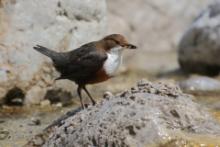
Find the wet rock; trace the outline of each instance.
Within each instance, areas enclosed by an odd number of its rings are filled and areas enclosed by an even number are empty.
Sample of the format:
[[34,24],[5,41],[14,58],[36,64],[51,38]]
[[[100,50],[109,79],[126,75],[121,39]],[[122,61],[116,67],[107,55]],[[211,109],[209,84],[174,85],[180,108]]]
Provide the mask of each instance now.
[[220,18],[219,20],[220,14],[220,1],[218,0],[213,3],[206,9],[199,14],[199,15],[184,34],[179,44],[178,57],[179,63],[182,69],[187,72],[193,73],[197,73],[209,75],[216,75],[219,73],[220,69],[220,62],[219,58],[220,50],[220,45],[219,41],[220,37]]
[[220,82],[218,80],[211,78],[203,76],[194,76],[186,80],[179,82],[179,85],[181,89],[185,92],[195,94],[201,94],[206,95],[219,94],[220,92]]
[[[7,92],[14,87],[17,87],[22,90],[25,95],[25,99],[26,104],[39,103],[46,92],[40,92],[39,88],[42,90],[47,90],[49,86],[50,89],[59,88],[66,90],[68,88],[72,90],[74,84],[68,84],[65,80],[62,86],[53,80],[58,76],[52,67],[51,61],[32,49],[36,44],[40,44],[57,51],[66,51],[71,50],[83,44],[103,37],[106,27],[105,28],[106,20],[106,5],[104,0],[101,1],[97,0],[88,1],[68,0],[64,1],[56,0],[34,1],[24,0],[10,0],[4,1],[0,0],[0,5],[0,80],[0,100],[4,97]],[[38,89],[34,88],[36,85]]]
[[[183,136],[189,136],[190,133],[193,137],[197,135],[201,137],[202,135],[220,137],[220,125],[212,117],[205,108],[201,109],[201,106],[193,101],[189,95],[183,94],[179,88],[173,85],[169,85],[160,83],[153,84],[143,80],[135,86],[135,93],[132,92],[132,89],[115,95],[103,100],[95,106],[89,106],[86,110],[76,111],[75,110],[66,117],[62,117],[58,122],[51,126],[44,132],[41,135],[41,140],[44,140],[42,146],[64,146],[66,147],[79,146],[148,146],[157,143],[162,143],[169,142],[173,139],[179,138],[188,140]],[[31,140],[26,146],[35,146],[35,138],[39,137],[39,135]],[[149,88],[155,89],[153,94],[148,92]]]

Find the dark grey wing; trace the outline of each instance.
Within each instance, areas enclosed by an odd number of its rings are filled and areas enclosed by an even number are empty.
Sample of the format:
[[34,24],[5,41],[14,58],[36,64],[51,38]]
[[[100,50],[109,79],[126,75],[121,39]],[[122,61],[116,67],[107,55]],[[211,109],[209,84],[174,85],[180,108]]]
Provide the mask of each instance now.
[[61,74],[61,79],[69,79],[73,80],[77,82],[82,82],[90,79],[95,73],[101,69],[104,63],[107,58],[107,55],[103,52],[97,51],[95,47],[94,46],[90,44],[91,45],[86,45],[79,48],[73,51],[69,52],[69,62],[60,70]]

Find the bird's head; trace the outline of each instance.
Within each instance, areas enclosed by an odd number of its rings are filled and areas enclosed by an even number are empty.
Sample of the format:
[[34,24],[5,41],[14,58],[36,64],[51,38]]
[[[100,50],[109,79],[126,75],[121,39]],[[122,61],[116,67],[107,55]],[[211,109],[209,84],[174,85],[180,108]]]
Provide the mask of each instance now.
[[114,49],[134,49],[138,48],[134,45],[129,43],[128,42],[123,35],[119,34],[113,34],[109,35],[103,38],[101,41],[104,45],[105,46],[105,50],[108,51]]

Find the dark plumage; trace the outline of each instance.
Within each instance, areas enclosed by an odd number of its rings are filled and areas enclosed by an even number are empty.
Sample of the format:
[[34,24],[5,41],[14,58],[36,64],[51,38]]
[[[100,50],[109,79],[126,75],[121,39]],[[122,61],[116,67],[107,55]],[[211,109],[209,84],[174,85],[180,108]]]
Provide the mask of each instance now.
[[116,46],[120,46],[130,48],[136,48],[135,46],[127,43],[123,36],[122,36],[118,34],[112,34],[114,35],[110,35],[99,41],[97,41],[91,42],[80,47],[74,50],[67,52],[59,53],[42,46],[38,45],[34,47],[34,49],[51,58],[55,67],[57,71],[61,73],[60,77],[56,79],[68,79],[75,82],[78,86],[77,91],[80,98],[80,101],[83,108],[84,108],[84,105],[82,101],[81,92],[82,89],[86,92],[94,106],[95,102],[94,100],[86,88],[86,84],[91,84],[101,82],[106,80],[110,78],[105,72],[106,71],[102,68],[104,64],[107,59],[107,52]]

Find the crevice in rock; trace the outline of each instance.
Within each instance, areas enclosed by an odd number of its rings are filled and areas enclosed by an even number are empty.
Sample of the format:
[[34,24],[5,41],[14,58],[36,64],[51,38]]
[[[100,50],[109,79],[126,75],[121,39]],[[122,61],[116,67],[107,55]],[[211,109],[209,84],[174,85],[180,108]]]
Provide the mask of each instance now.
[[98,145],[96,141],[95,137],[93,137],[92,140],[93,145],[96,146]]
[[67,10],[63,8],[61,3],[59,0],[57,4],[58,10],[57,11],[57,15],[67,17],[68,19],[68,14]]
[[[68,11],[64,8],[63,7],[61,1],[58,1],[57,3],[57,7],[56,14],[59,16],[67,17],[66,18],[71,20],[72,19],[76,19],[74,20],[81,21],[90,22],[91,20],[84,16],[80,14],[71,14],[69,15]],[[98,20],[98,18],[95,18],[95,20]],[[95,15],[94,17],[96,17]]]
[[59,1],[58,0],[57,7],[61,8],[61,2]]
[[180,116],[178,112],[174,109],[172,110],[170,110],[170,112],[174,117],[179,118],[180,118]]
[[81,15],[74,15],[74,16],[77,21],[81,21],[90,22],[90,20],[86,18]]
[[68,17],[68,14],[66,10],[64,8],[63,10],[57,11],[57,13],[59,16],[63,16]]
[[4,103],[5,104],[11,106],[22,106],[24,103],[25,93],[22,91],[23,90],[17,87],[15,87],[13,88],[7,92],[7,93],[3,99]]
[[105,147],[108,147],[108,141],[106,139],[105,143]]
[[127,131],[128,130],[130,135],[135,136],[136,134],[136,132],[134,130],[134,126],[130,126],[132,125],[126,127]]
[[114,141],[112,144],[112,147],[116,147],[116,145]]

